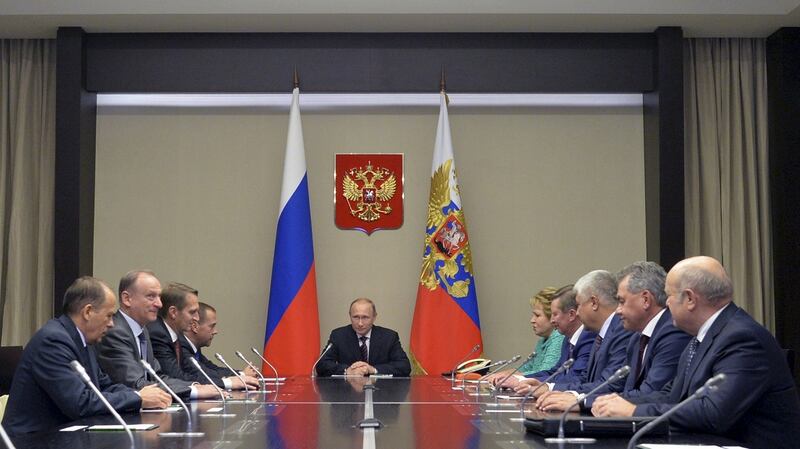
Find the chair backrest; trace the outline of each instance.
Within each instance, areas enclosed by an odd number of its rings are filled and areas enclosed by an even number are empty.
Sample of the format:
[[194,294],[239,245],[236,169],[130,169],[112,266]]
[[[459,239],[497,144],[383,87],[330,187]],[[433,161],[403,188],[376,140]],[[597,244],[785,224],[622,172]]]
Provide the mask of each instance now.
[[3,347],[0,347],[0,395],[7,394],[10,392],[11,385],[15,371],[20,361],[23,350],[23,346],[7,346]]

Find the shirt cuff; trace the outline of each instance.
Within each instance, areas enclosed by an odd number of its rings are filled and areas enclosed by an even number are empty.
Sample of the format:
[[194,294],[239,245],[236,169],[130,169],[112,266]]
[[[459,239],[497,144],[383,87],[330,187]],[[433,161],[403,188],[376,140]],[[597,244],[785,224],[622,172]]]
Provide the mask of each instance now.
[[198,395],[198,393],[197,389],[193,384],[190,388],[190,399],[193,400],[197,399]]
[[232,383],[231,379],[226,377],[227,378],[222,378],[223,383],[226,390],[232,390]]

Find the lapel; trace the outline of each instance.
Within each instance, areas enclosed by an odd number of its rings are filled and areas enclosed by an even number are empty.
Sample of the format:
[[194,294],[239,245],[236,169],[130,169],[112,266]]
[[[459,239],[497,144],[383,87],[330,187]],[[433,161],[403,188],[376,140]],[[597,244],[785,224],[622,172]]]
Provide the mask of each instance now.
[[[731,317],[735,314],[738,309],[733,303],[730,303],[714,322],[701,343],[697,347],[696,352],[692,360],[692,362],[681,390],[681,397],[685,397],[688,393],[689,387],[692,383],[691,380],[710,348],[713,344],[716,337],[727,324]],[[685,362],[684,369],[685,371]]]
[[75,353],[79,362],[87,371],[93,383],[97,386],[98,378],[98,366],[91,353],[92,348],[88,345],[84,347],[78,330],[73,321],[66,315],[62,315],[57,319],[65,329],[70,337],[75,348]]
[[608,357],[600,357],[608,353],[608,348],[615,332],[619,318],[617,315],[613,315],[606,333],[601,342],[601,343],[595,352],[591,354],[589,364],[589,374],[587,378],[591,382],[597,373],[597,366],[601,360],[604,360]]
[[[646,353],[642,361],[642,368],[640,373],[636,380],[636,385],[640,385],[640,380],[643,380],[646,376],[646,372],[650,367],[652,362],[655,346],[661,335],[666,323],[670,322],[672,318],[669,309],[665,308],[664,312],[658,321],[648,342]],[[638,352],[636,360],[638,364]]]
[[377,326],[373,326],[371,333],[369,344],[368,358],[368,362],[371,366],[374,363],[373,358],[373,354],[380,354],[379,350],[382,340],[381,338],[382,334]]

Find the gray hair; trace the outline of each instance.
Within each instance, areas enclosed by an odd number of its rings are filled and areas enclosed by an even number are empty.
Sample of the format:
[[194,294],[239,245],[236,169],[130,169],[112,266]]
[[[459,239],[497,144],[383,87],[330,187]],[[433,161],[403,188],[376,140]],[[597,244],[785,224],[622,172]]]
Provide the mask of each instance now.
[[661,266],[654,262],[648,261],[637,261],[621,269],[615,276],[618,284],[628,276],[628,290],[632,293],[637,294],[646,290],[650,292],[653,296],[657,305],[661,307],[666,307],[667,295],[665,291],[665,284],[666,272]]
[[721,276],[700,267],[694,266],[687,266],[679,272],[679,278],[680,290],[691,289],[707,299],[709,303],[713,304],[721,300],[733,298],[733,287],[732,282],[724,268]]
[[594,270],[581,277],[575,284],[574,288],[577,294],[584,295],[596,295],[600,300],[608,305],[616,305],[618,301],[616,297],[617,289],[617,284],[615,276],[610,272],[603,270]]

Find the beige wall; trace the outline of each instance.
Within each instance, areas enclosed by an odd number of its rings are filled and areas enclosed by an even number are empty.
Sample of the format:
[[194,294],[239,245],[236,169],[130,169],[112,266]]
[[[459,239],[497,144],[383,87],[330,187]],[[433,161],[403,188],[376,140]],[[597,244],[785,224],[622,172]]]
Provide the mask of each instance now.
[[[97,121],[97,138],[94,273],[115,286],[122,273],[137,267],[153,268],[164,281],[179,280],[200,289],[200,298],[218,307],[221,332],[211,348],[234,360],[233,350],[262,346],[288,114],[247,110],[150,109],[99,109]],[[645,256],[644,180],[641,108],[620,109],[492,110],[465,112],[451,109],[451,123],[458,170],[474,258],[474,268],[486,355],[496,358],[530,351],[535,340],[529,326],[529,297],[543,286],[567,284],[593,268],[615,269]],[[356,295],[376,299],[379,311],[378,323],[396,329],[407,349],[418,279],[437,110],[408,113],[304,113],[303,121],[310,188],[322,339],[331,329],[347,322],[347,305]],[[405,154],[405,223],[398,231],[379,231],[370,237],[360,232],[339,230],[333,223],[332,180],[334,154],[338,152],[400,152]]]

